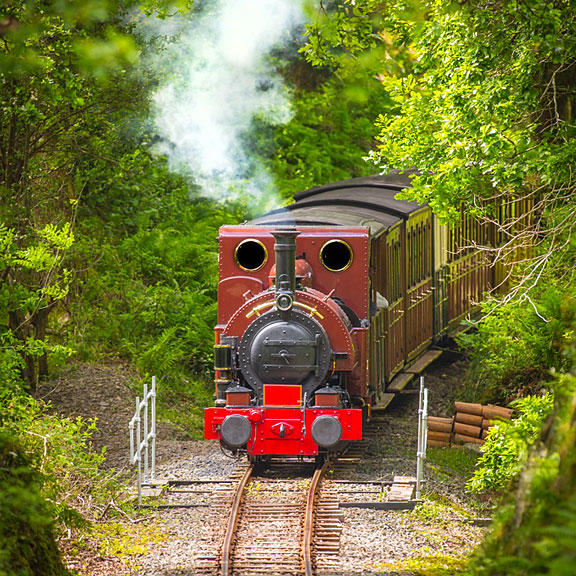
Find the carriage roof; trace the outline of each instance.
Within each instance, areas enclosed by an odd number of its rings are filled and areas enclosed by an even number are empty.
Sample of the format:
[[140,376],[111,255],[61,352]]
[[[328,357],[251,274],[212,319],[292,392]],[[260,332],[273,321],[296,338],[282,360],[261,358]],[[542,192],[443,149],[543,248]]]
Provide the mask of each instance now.
[[270,226],[285,225],[308,226],[324,226],[369,227],[372,235],[376,236],[395,225],[399,221],[408,218],[410,214],[422,209],[423,205],[414,201],[396,200],[395,195],[402,190],[411,186],[410,176],[414,171],[398,172],[394,171],[386,175],[379,175],[342,181],[312,188],[294,195],[294,203],[281,209],[275,210],[259,218],[252,220],[250,224]]

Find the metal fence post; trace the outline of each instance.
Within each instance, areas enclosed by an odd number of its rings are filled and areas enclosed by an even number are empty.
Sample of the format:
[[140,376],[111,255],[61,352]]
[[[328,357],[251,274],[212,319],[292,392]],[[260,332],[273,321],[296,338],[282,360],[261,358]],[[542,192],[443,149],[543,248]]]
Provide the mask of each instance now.
[[144,431],[143,438],[143,443],[142,445],[144,457],[144,483],[148,483],[149,480],[148,475],[149,458],[148,457],[148,389],[148,385],[144,382],[143,389],[143,427]]
[[136,399],[136,411],[135,416],[136,420],[136,442],[137,450],[135,454],[135,462],[137,465],[137,475],[138,497],[138,505],[141,506],[142,502],[142,481],[141,458],[141,429],[140,406],[140,399],[138,396]]
[[155,462],[156,440],[156,378],[154,375],[152,378],[151,403],[151,417],[152,421],[151,426],[151,443],[152,441],[151,450],[151,480],[155,480]]
[[424,377],[420,377],[420,392],[419,397],[418,420],[417,458],[416,489],[415,496],[416,500],[421,498],[421,484],[423,480],[424,470],[424,461],[426,457],[427,437],[428,403],[428,389],[424,387]]

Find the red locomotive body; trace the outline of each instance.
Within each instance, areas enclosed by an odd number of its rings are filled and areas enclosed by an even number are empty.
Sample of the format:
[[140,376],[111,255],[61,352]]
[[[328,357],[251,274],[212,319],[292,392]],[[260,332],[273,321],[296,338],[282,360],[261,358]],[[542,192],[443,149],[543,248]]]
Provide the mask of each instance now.
[[240,226],[222,228],[220,232],[220,268],[218,324],[216,328],[216,407],[206,409],[205,432],[206,438],[218,438],[231,449],[244,448],[252,456],[264,456],[272,454],[315,455],[321,450],[332,449],[344,442],[361,439],[363,399],[366,395],[366,357],[369,305],[369,230],[365,228],[333,228],[307,227],[278,230],[265,227]]

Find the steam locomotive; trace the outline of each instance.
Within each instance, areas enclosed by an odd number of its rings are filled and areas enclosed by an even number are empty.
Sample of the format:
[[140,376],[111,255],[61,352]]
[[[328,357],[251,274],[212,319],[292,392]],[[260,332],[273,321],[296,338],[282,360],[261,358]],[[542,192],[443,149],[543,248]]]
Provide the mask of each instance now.
[[[497,229],[480,225],[463,213],[460,225],[452,230],[438,221],[427,206],[394,198],[397,193],[410,185],[410,172],[385,174],[319,186],[295,195],[295,203],[245,224],[220,228],[219,239],[218,323],[215,329],[215,406],[205,409],[205,438],[216,439],[231,452],[245,451],[253,461],[275,455],[315,456],[339,450],[345,444],[362,438],[362,424],[373,409],[383,407],[421,370],[441,353],[432,345],[461,328],[461,320],[475,308],[485,292],[503,282],[505,264],[496,266],[474,245],[498,245]],[[515,221],[523,206],[513,206]]]

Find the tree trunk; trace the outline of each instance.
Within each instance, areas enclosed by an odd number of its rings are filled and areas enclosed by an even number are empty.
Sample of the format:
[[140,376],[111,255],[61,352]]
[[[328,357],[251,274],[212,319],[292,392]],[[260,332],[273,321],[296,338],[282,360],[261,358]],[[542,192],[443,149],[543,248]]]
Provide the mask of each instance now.
[[[24,348],[28,339],[33,336],[31,324],[31,317],[27,317],[20,311],[9,311],[9,328],[14,336],[21,342]],[[34,393],[36,389],[38,380],[37,367],[37,358],[30,354],[28,355],[24,349],[20,351],[23,361],[23,365],[21,372],[22,377],[26,383],[29,392]]]
[[[44,341],[46,336],[46,331],[49,315],[53,305],[52,303],[47,306],[37,311],[32,320],[34,328],[34,339]],[[37,359],[38,363],[38,377],[47,376],[48,374],[48,358],[46,353],[45,353]]]

